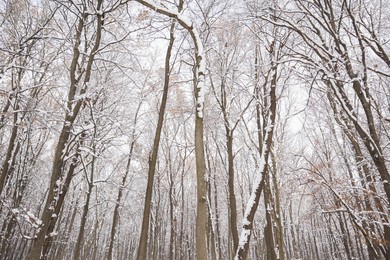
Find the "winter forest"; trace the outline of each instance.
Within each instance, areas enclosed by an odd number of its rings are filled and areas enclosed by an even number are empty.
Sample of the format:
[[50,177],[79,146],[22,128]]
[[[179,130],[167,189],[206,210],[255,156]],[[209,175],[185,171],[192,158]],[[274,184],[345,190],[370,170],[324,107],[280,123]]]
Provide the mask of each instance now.
[[390,260],[390,2],[386,0],[17,0],[0,0],[0,259],[20,260],[107,259],[198,259],[311,260],[329,259]]

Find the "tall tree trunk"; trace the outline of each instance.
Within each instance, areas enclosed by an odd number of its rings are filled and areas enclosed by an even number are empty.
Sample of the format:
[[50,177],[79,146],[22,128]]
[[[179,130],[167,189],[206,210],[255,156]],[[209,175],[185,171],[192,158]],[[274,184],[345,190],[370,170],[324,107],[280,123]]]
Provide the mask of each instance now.
[[170,29],[170,39],[166,54],[165,61],[165,74],[163,91],[158,118],[152,151],[149,160],[149,164],[147,184],[145,195],[144,208],[142,224],[138,250],[137,255],[137,260],[142,260],[147,259],[147,248],[148,234],[150,223],[150,219],[152,200],[154,178],[156,170],[156,166],[158,158],[158,153],[161,134],[163,125],[166,106],[168,95],[168,91],[170,80],[170,74],[171,70],[170,61],[172,50],[174,42],[175,21],[172,22]]
[[[206,243],[207,235],[207,209],[206,198],[207,194],[206,177],[206,170],[204,150],[203,133],[204,133],[203,126],[203,116],[200,118],[198,113],[196,113],[195,126],[195,153],[196,161],[197,183],[197,206],[196,229],[196,237],[197,259],[200,260],[207,260],[207,241]],[[199,98],[199,94],[197,90],[195,90],[197,100]]]
[[[213,259],[217,259],[216,246],[216,236],[214,228],[213,218],[212,205],[212,190],[211,186],[212,176],[211,177],[212,168],[210,160],[211,155],[209,150],[207,146],[205,148],[208,171],[207,193],[207,197],[208,203],[207,202],[208,209],[208,234],[209,250],[211,253],[211,258]],[[206,143],[208,143],[207,139],[206,138]]]
[[275,241],[277,244],[278,249],[277,254],[278,259],[283,260],[285,259],[284,237],[283,233],[282,216],[280,205],[280,195],[279,190],[278,173],[276,157],[273,151],[271,153],[272,169],[271,180],[273,188],[273,193],[274,195],[273,200],[273,204],[274,208],[273,210],[274,216],[273,214],[274,220],[274,233]]
[[279,259],[276,253],[275,249],[276,249],[274,229],[275,220],[273,218],[273,207],[274,199],[272,196],[270,180],[270,174],[271,174],[268,169],[267,169],[265,173],[264,192],[264,202],[266,218],[266,225],[264,229],[264,236],[266,248],[267,256],[267,260],[274,260]]
[[168,259],[172,260],[176,259],[175,253],[176,249],[176,217],[174,212],[175,210],[175,187],[173,171],[172,166],[172,159],[171,155],[170,148],[168,148],[168,171],[169,177],[168,175],[169,189],[169,212],[170,232],[169,244]]
[[[7,181],[9,177],[12,173],[14,168],[12,162],[15,162],[15,158],[20,146],[19,147],[19,143],[17,140],[17,135],[19,126],[18,125],[18,112],[14,112],[14,116],[13,125],[9,142],[6,155],[2,166],[1,168],[0,183],[0,194],[1,194]],[[18,106],[14,110],[18,110]]]
[[184,226],[184,215],[185,203],[184,180],[184,173],[185,165],[183,165],[183,171],[181,175],[180,185],[181,187],[181,202],[180,221],[180,226],[179,245],[179,251],[180,259],[184,259],[185,253]]
[[[93,156],[91,166],[91,171],[89,180],[87,180],[88,187],[86,200],[83,207],[78,236],[76,242],[74,249],[74,259],[77,260],[81,259],[81,255],[82,249],[83,248],[82,243],[84,243],[85,225],[88,217],[90,202],[93,186],[94,188],[94,180],[95,164],[96,158],[97,157]],[[96,150],[94,146],[93,152],[95,155]],[[86,173],[86,178],[88,178],[87,174]],[[87,171],[87,168],[83,170]]]
[[260,171],[257,175],[257,179],[254,184],[254,188],[252,192],[248,203],[246,207],[240,239],[237,251],[236,250],[235,260],[242,260],[246,259],[248,254],[250,237],[252,232],[254,218],[260,199],[261,194],[264,187],[265,179],[267,172],[269,156],[272,148],[274,127],[275,127],[276,115],[276,107],[277,101],[276,96],[277,66],[271,68],[271,83],[269,89],[269,93],[264,97],[269,99],[269,105],[265,107],[268,110],[264,121],[265,122],[264,129],[258,129],[258,131],[264,130],[264,139],[258,141],[261,142],[259,146],[261,150],[261,163],[259,171]]
[[133,124],[133,130],[131,135],[132,137],[132,141],[130,145],[130,149],[127,162],[125,173],[123,176],[122,181],[119,188],[113,215],[110,237],[108,253],[108,258],[109,260],[113,259],[113,249],[117,227],[119,223],[120,210],[120,206],[123,194],[123,190],[125,187],[130,170],[134,147],[137,139],[135,131],[137,124],[138,116],[140,108],[141,108],[142,102],[138,105],[138,107],[135,114]]
[[230,221],[230,231],[232,236],[233,242],[233,247],[232,245],[233,254],[237,250],[238,242],[237,216],[237,209],[235,191],[235,187],[234,189],[235,183],[234,163],[233,146],[233,131],[229,131],[229,125],[225,125],[226,131],[227,146],[228,160],[228,187],[229,195],[228,193],[229,199]]
[[[197,206],[196,229],[196,243],[197,259],[202,260],[207,260],[207,213],[206,196],[207,196],[205,163],[204,148],[204,135],[203,118],[204,114],[205,88],[205,77],[207,65],[204,47],[198,31],[193,25],[192,21],[185,19],[180,15],[182,11],[175,12],[153,2],[142,0],[136,0],[141,4],[148,7],[156,12],[172,18],[177,19],[178,23],[188,31],[192,39],[195,46],[195,59],[196,63],[194,69],[194,90],[196,106],[195,125],[195,157],[196,165],[197,187]],[[141,240],[145,240],[147,235],[144,235]],[[179,6],[182,6],[183,1],[180,1]],[[143,247],[147,245],[143,242]],[[146,228],[143,224],[143,229],[147,229]],[[143,252],[147,249],[142,248]]]

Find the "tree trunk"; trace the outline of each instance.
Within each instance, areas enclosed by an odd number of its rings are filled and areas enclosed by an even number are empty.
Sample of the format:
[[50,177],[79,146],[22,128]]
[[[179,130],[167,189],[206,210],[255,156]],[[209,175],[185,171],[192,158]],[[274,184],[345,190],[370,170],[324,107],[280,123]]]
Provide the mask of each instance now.
[[273,218],[273,202],[274,204],[273,198],[271,193],[270,178],[270,174],[271,174],[268,169],[265,171],[264,194],[264,202],[266,218],[266,225],[264,229],[264,236],[266,248],[267,256],[267,260],[274,260],[279,259],[275,251],[276,246],[275,242],[274,225],[275,221]]
[[[206,243],[207,235],[207,211],[206,198],[207,194],[206,177],[206,168],[205,161],[203,135],[204,131],[203,126],[203,117],[199,117],[199,113],[196,113],[195,124],[195,153],[196,161],[197,183],[197,205],[196,228],[196,237],[197,259],[200,260],[207,260],[207,241]],[[199,98],[199,94],[197,90],[195,90],[195,94],[197,99]]]
[[[79,232],[74,249],[74,259],[77,260],[81,259],[81,255],[82,249],[83,248],[82,243],[84,243],[85,225],[88,217],[90,201],[92,193],[92,190],[94,186],[94,178],[95,164],[96,158],[97,157],[93,156],[91,168],[90,178],[91,179],[87,180],[88,188],[86,200],[83,207],[81,219],[80,224]],[[88,178],[87,175],[86,173],[86,178]],[[95,152],[95,147],[94,149],[94,154]],[[85,171],[87,170],[86,168]]]
[[137,260],[142,260],[147,259],[147,249],[148,233],[149,229],[152,200],[154,178],[156,170],[156,166],[158,158],[158,153],[161,134],[163,125],[166,106],[168,95],[168,91],[170,80],[170,69],[171,71],[170,61],[174,40],[175,23],[173,20],[170,29],[170,39],[166,54],[165,61],[165,75],[163,91],[163,95],[161,101],[157,125],[154,140],[152,151],[149,160],[149,168],[148,173],[147,186],[145,194],[144,209],[141,231],[139,242],[139,246],[137,256]]
[[238,242],[237,216],[237,209],[235,191],[234,187],[235,185],[234,161],[233,157],[233,131],[229,131],[228,126],[225,126],[226,130],[227,145],[228,161],[228,184],[229,198],[230,220],[230,231],[232,236],[233,242],[232,249],[234,253],[237,250]]
[[131,135],[132,137],[132,141],[130,145],[130,149],[127,162],[125,173],[122,179],[122,181],[119,188],[113,215],[111,230],[110,235],[110,239],[108,253],[108,258],[109,260],[113,259],[113,249],[117,227],[119,223],[120,210],[120,206],[123,194],[123,190],[126,184],[128,176],[130,172],[130,169],[133,153],[134,148],[137,138],[135,134],[135,129],[136,129],[139,111],[141,107],[142,102],[141,102],[138,107],[136,111],[133,123],[133,127],[134,127]]
[[236,260],[242,260],[246,259],[248,253],[249,247],[249,242],[253,227],[253,222],[254,218],[259,202],[262,191],[264,186],[265,178],[267,173],[268,163],[269,156],[272,148],[273,139],[273,135],[276,118],[276,105],[277,101],[276,96],[277,67],[271,67],[272,78],[268,95],[269,101],[269,107],[265,107],[268,109],[267,115],[265,121],[264,129],[258,129],[259,132],[266,129],[263,142],[259,146],[262,151],[260,157],[262,161],[260,167],[260,171],[257,176],[257,179],[254,185],[254,189],[251,194],[249,201],[246,208],[243,223],[239,244],[235,257]]

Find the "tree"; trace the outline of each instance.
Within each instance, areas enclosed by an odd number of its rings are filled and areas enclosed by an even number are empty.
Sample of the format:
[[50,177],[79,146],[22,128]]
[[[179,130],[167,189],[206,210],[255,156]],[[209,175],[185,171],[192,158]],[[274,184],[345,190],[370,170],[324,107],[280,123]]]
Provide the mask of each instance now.
[[[359,15],[354,14],[357,12],[363,15],[364,11],[357,5],[343,1],[332,3],[328,1],[314,1],[313,4],[308,4],[303,1],[296,1],[291,13],[299,17],[299,23],[292,23],[292,18],[287,15],[277,16],[273,15],[275,25],[291,29],[305,44],[305,51],[297,50],[293,56],[314,71],[320,77],[318,81],[325,85],[332,94],[349,124],[353,126],[376,168],[381,180],[388,202],[390,199],[389,174],[385,159],[383,145],[377,125],[383,124],[381,110],[374,104],[378,102],[375,97],[376,89],[368,80],[373,62],[366,49],[371,48],[368,43],[373,42],[364,36],[364,27],[369,27],[365,21],[357,22]],[[385,224],[384,229],[384,243],[383,255],[388,255],[389,230]],[[310,31],[304,28],[305,21],[312,27]],[[353,104],[356,97],[360,107]],[[276,11],[283,14],[284,10],[277,8]],[[358,47],[351,51],[351,46],[355,46],[356,42]],[[373,17],[370,13],[363,16]],[[361,4],[366,7],[366,2]],[[383,56],[379,51],[379,57]],[[266,18],[271,22],[273,20]]]
[[[214,58],[208,58],[213,61],[213,67],[212,76],[210,76],[210,82],[211,90],[217,103],[218,108],[221,112],[225,133],[226,142],[225,144],[227,156],[228,193],[229,207],[229,222],[230,232],[233,243],[232,252],[237,251],[238,241],[238,235],[237,224],[238,220],[237,211],[237,205],[235,191],[235,170],[234,159],[235,155],[234,146],[234,133],[242,119],[242,115],[248,110],[254,98],[249,98],[249,101],[240,108],[241,104],[236,104],[238,100],[244,103],[242,98],[239,95],[246,92],[245,87],[237,86],[238,79],[240,75],[235,68],[241,64],[245,59],[245,55],[237,50],[245,44],[239,42],[241,37],[240,32],[240,25],[234,24],[234,22],[224,21],[225,24],[229,24],[229,32],[224,31],[220,32],[216,31],[216,37],[219,45],[213,47],[213,54]],[[235,112],[236,107],[241,109]],[[227,45],[228,41],[232,45]]]
[[[85,132],[78,133],[80,139],[76,147],[76,153],[72,156],[71,163],[67,172],[64,168],[69,151],[69,143],[75,122],[85,100],[80,96],[84,95],[87,91],[91,76],[93,63],[97,52],[99,50],[103,23],[103,19],[102,0],[97,2],[96,11],[96,33],[94,36],[94,43],[87,60],[81,59],[84,64],[80,65],[80,46],[83,32],[85,29],[85,25],[89,15],[87,12],[87,2],[83,7],[83,11],[78,18],[78,23],[76,29],[76,35],[73,50],[73,56],[70,68],[70,85],[67,100],[67,111],[64,118],[64,123],[57,144],[53,162],[50,185],[42,215],[42,223],[34,241],[29,256],[32,259],[46,259],[48,255],[55,234],[53,233],[66,193],[68,189],[75,170],[79,163],[80,148],[85,137]],[[77,74],[79,70],[82,74]],[[64,155],[63,151],[68,151]]]
[[[163,126],[166,107],[170,82],[170,75],[172,68],[170,64],[171,62],[171,57],[173,46],[175,39],[174,35],[176,26],[175,21],[172,21],[170,28],[170,37],[165,59],[165,70],[163,92],[159,112],[158,120],[156,128],[152,151],[149,160],[149,164],[147,186],[145,197],[142,225],[138,251],[137,255],[137,259],[141,260],[147,258],[147,247],[150,216],[152,201],[153,188],[154,178],[156,170],[156,166],[158,158],[158,154],[161,134]],[[182,10],[183,2],[182,1],[179,5],[178,9],[179,13]]]
[[190,34],[195,46],[195,59],[196,63],[194,67],[194,90],[196,103],[195,130],[195,148],[197,177],[197,215],[196,234],[197,258],[202,260],[207,258],[206,233],[207,206],[206,208],[206,184],[205,180],[206,176],[205,171],[205,161],[203,139],[203,125],[205,90],[206,56],[205,58],[203,45],[198,32],[191,22],[181,15],[181,13],[157,5],[153,2],[139,0],[138,2],[153,10],[158,13],[165,15],[172,18],[177,19],[178,23],[186,29]]
[[386,259],[389,252],[389,196],[388,192],[390,100],[390,61],[388,41],[390,5],[385,1],[298,0],[288,1],[164,1],[145,0],[89,1],[42,1],[6,0],[0,3],[0,209],[0,259],[232,259]]

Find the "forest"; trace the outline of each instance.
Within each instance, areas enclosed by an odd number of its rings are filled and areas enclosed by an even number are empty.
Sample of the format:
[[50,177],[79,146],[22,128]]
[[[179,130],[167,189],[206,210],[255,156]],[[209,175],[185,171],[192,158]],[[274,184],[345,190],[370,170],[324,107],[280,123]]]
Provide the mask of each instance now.
[[354,260],[390,260],[390,2],[385,0],[15,0],[0,0],[0,260],[120,259],[155,260],[159,259],[240,260],[319,260],[323,259]]

